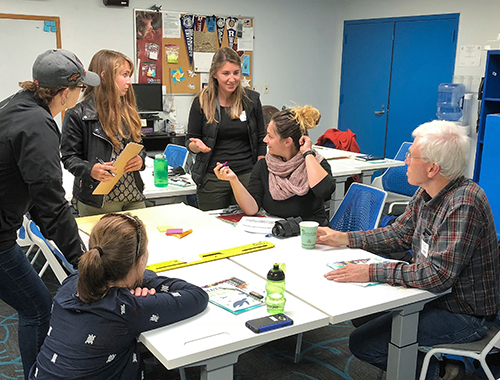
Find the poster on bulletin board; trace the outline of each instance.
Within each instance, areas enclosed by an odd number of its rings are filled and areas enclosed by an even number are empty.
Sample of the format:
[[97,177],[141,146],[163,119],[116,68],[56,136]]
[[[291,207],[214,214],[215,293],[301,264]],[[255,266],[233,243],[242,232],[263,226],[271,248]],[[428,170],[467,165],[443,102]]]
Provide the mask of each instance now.
[[231,47],[242,57],[242,82],[245,87],[251,88],[253,45],[254,34],[253,30],[254,18],[195,14],[179,12],[159,12],[148,10],[135,10],[136,52],[136,72],[138,83],[162,83],[169,94],[197,94],[208,82],[208,74],[214,53],[221,47]]

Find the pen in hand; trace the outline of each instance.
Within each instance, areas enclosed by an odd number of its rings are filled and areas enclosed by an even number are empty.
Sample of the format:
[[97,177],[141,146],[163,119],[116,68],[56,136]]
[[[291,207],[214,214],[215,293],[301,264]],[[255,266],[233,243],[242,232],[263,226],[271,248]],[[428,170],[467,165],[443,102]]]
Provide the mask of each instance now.
[[[99,163],[102,165],[106,165],[106,163],[101,159],[97,157],[96,158],[96,159],[98,162]],[[115,177],[115,174],[110,170],[104,170],[108,173],[114,177]]]

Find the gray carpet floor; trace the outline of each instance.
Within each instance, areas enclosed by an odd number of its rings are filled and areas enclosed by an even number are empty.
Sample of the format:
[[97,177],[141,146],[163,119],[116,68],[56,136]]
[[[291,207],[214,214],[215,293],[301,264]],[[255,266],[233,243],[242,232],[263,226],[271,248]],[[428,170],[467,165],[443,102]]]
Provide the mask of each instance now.
[[[355,358],[348,349],[348,337],[354,326],[349,322],[327,326],[304,334],[300,362],[296,364],[293,362],[296,340],[295,336],[268,343],[240,356],[238,362],[234,367],[234,380],[262,379],[283,380],[342,380],[372,380],[379,379],[381,374],[379,370]],[[17,340],[17,315],[14,310],[0,300],[0,380],[11,379],[22,379],[23,375]],[[147,371],[146,380],[175,380],[180,379],[179,370],[168,371],[150,354],[145,359]],[[43,278],[46,285],[54,295],[57,290],[58,284],[49,268]],[[192,380],[200,378],[200,367],[186,368],[187,379]],[[469,373],[466,379],[476,379],[475,374]],[[385,379],[384,373],[381,379]]]

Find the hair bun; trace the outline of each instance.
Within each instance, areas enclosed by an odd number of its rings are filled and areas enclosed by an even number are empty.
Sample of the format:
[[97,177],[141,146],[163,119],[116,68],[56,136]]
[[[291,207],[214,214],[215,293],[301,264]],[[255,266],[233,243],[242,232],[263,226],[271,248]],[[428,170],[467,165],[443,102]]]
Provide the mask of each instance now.
[[291,110],[294,116],[294,120],[300,125],[300,127],[304,134],[307,129],[311,129],[316,127],[320,120],[321,116],[320,112],[315,108],[306,104],[305,106],[296,106]]

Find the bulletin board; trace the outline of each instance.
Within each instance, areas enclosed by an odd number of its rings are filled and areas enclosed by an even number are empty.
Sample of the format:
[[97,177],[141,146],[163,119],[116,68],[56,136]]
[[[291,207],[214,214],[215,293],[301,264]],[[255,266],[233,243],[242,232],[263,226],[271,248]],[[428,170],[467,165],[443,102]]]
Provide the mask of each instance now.
[[197,94],[208,82],[208,73],[213,54],[221,47],[232,47],[242,58],[242,82],[245,87],[251,88],[253,52],[253,29],[254,21],[252,17],[207,15],[179,12],[157,12],[149,10],[140,10],[136,9],[134,13],[134,25],[136,33],[136,78],[138,83],[163,83],[168,94]]

